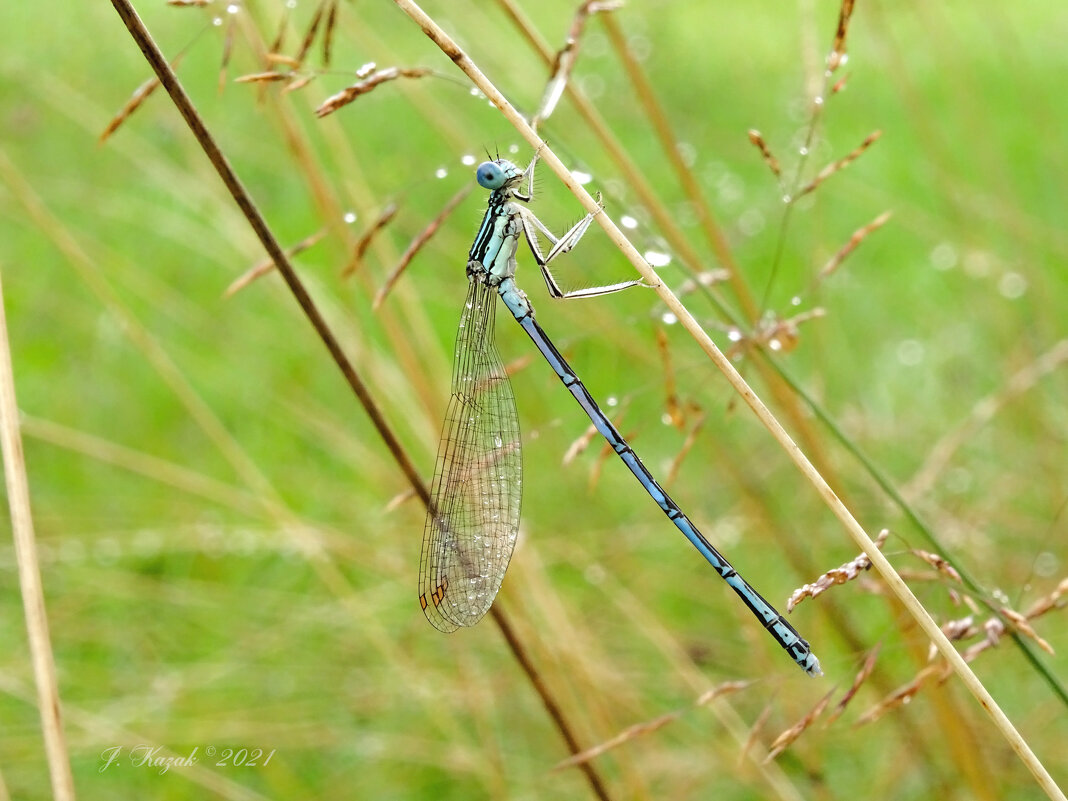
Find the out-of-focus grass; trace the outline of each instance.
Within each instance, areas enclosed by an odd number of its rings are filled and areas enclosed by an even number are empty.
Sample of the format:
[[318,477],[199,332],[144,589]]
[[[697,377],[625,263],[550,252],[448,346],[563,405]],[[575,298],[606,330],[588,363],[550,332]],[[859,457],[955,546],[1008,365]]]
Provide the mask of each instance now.
[[[577,772],[547,772],[567,752],[491,624],[444,638],[426,626],[413,600],[423,512],[413,501],[390,507],[405,483],[275,275],[223,301],[224,287],[263,256],[164,96],[155,96],[102,148],[94,138],[148,70],[108,5],[7,4],[2,22],[23,35],[0,54],[0,99],[7,157],[0,256],[44,576],[76,780],[81,798],[404,797],[575,797],[586,790]],[[881,468],[906,486],[942,438],[1065,335],[1063,102],[1065,9],[962,3],[860,3],[851,31],[848,90],[829,101],[813,167],[845,154],[877,127],[883,140],[795,210],[769,299],[787,315],[793,295],[828,310],[781,361]],[[551,374],[536,360],[515,374],[527,465],[523,536],[500,598],[587,746],[689,703],[725,679],[760,679],[729,702],[743,735],[767,707],[762,743],[803,716],[834,682],[847,687],[868,646],[883,642],[877,672],[837,724],[808,731],[769,774],[740,759],[737,735],[703,708],[596,761],[614,796],[764,798],[788,793],[918,799],[939,795],[1025,797],[1038,791],[977,708],[950,683],[855,731],[852,720],[924,665],[925,644],[885,599],[852,585],[801,606],[793,617],[822,659],[829,679],[807,682],[613,462],[590,487],[600,445],[564,469],[559,459],[586,425]],[[349,79],[326,75],[280,102],[244,85],[216,91],[222,37],[212,28],[197,38],[179,73],[279,237],[292,244],[354,209],[353,237],[392,199],[402,208],[353,280],[337,279],[348,255],[337,229],[297,264],[416,461],[429,473],[446,396],[465,257],[484,199],[474,192],[413,265],[377,316],[369,300],[408,242],[471,175],[459,158],[516,141],[496,112],[458,83],[432,78],[386,85],[324,122],[311,109]],[[744,133],[757,126],[790,171],[807,117],[805,85],[829,44],[837,6],[634,4],[618,13],[756,295],[769,279],[781,208],[778,188]],[[1021,609],[1064,577],[1065,376],[1054,370],[972,435],[914,503],[963,567]],[[708,419],[671,493],[774,602],[807,580],[779,552],[787,536],[818,573],[852,557],[854,547],[681,331],[666,325],[681,396],[703,407]],[[654,472],[665,473],[686,435],[664,425],[664,371],[654,337],[661,311],[644,291],[566,305],[545,299],[528,259],[521,275],[543,321],[597,396],[627,403],[623,427]],[[48,792],[11,551],[3,547],[0,775],[14,799]],[[595,19],[583,43],[576,76],[702,253],[709,252]],[[520,108],[534,110],[546,72],[493,3],[441,3],[428,7]],[[342,5],[334,65],[425,65],[449,74],[452,66],[389,3]],[[978,661],[979,674],[1053,771],[1066,733],[1064,709],[1010,644]],[[896,530],[887,547],[900,567],[920,568],[903,551],[923,544],[852,459],[819,431],[837,487],[866,526]],[[566,100],[543,132],[608,194],[610,214],[644,216]],[[196,769],[100,768],[103,749],[144,743],[201,755]],[[593,231],[564,268],[576,282],[627,278],[627,264]],[[177,53],[208,23],[200,11],[140,8],[167,53]],[[810,278],[855,230],[887,208],[895,214],[814,294]],[[574,7],[547,1],[526,10],[553,47],[562,44]],[[557,227],[579,216],[578,206],[544,174],[536,211]],[[208,747],[276,750],[267,767],[215,768]],[[1051,672],[1064,675],[1065,629],[1054,613],[1036,625],[1054,647]],[[940,618],[962,617],[939,584],[915,585]],[[530,350],[512,325],[498,334],[507,361]],[[238,36],[230,76],[260,69]],[[251,12],[272,37],[277,7]],[[637,245],[661,250],[655,230],[638,228]],[[691,310],[714,326],[714,309],[692,295]],[[686,278],[675,262],[661,273],[673,285]],[[977,758],[951,745],[965,735]]]

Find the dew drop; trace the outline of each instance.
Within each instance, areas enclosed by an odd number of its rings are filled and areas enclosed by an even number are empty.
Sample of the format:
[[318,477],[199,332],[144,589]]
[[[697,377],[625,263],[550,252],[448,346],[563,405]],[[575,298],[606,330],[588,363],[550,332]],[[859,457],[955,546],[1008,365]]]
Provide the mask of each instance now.
[[1027,279],[1019,273],[1010,270],[1000,277],[998,284],[998,290],[1001,295],[1006,298],[1012,300],[1018,299],[1024,295],[1028,287]]
[[352,211],[347,211],[343,216],[343,221],[347,224],[351,224],[357,221],[357,214]]
[[606,405],[610,407],[614,407],[618,405],[618,398],[613,395],[609,395],[606,399]]
[[466,154],[461,157],[461,163],[466,166],[470,166],[476,164],[476,157],[471,154]]
[[588,184],[593,180],[593,176],[589,173],[578,170],[574,170],[570,173],[580,185],[584,185]]
[[435,172],[435,177],[439,179],[443,179],[448,176],[448,170],[444,167],[439,167]]
[[661,321],[666,325],[673,325],[678,322],[678,318],[673,312],[669,311],[665,311],[661,316]]
[[958,256],[956,248],[951,244],[947,242],[941,242],[932,249],[929,257],[932,265],[935,269],[942,270],[948,270],[954,268],[958,262]]
[[914,366],[920,364],[923,360],[925,355],[925,351],[923,343],[914,339],[908,339],[902,341],[897,348],[897,356],[898,360],[902,365],[909,366]]
[[651,267],[656,268],[667,266],[672,261],[670,254],[658,251],[648,250],[643,254],[645,259]]
[[629,215],[622,215],[620,219],[620,223],[624,228],[631,229],[635,229],[638,225],[638,221],[633,217]]

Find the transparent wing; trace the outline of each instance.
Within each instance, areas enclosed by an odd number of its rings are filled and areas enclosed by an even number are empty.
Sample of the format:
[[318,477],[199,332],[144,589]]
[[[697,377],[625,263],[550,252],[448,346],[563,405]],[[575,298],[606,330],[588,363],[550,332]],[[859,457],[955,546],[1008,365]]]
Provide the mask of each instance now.
[[472,280],[457,334],[451,398],[442,431],[424,534],[420,570],[420,602],[427,620],[444,633],[477,623],[489,609],[501,585],[516,542],[520,514],[522,473],[519,426],[513,393],[493,340],[497,291],[476,279]]

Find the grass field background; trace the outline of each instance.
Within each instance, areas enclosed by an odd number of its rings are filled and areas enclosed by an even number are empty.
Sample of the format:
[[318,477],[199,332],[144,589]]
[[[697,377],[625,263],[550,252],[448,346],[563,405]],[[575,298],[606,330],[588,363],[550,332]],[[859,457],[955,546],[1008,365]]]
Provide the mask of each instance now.
[[[276,274],[225,298],[226,287],[265,255],[163,91],[154,94],[101,146],[96,138],[150,71],[110,4],[5,4],[0,22],[17,33],[0,54],[0,266],[42,570],[71,760],[79,798],[582,798],[591,790],[577,769],[551,770],[569,751],[491,620],[445,638],[426,624],[415,598],[424,510]],[[1066,256],[1068,5],[860,1],[849,32],[845,90],[827,97],[801,183],[879,130],[878,142],[784,214],[783,190],[745,134],[756,127],[792,178],[834,34],[839,4],[629,2],[611,18],[650,84],[743,283],[759,308],[787,318],[819,307],[825,315],[801,324],[796,348],[743,355],[737,364],[868,531],[892,530],[885,551],[939,623],[969,615],[963,595],[1024,611],[1068,576]],[[520,543],[498,601],[585,748],[660,719],[592,761],[612,798],[1038,798],[1044,795],[957,679],[926,682],[907,705],[861,720],[928,665],[928,641],[872,573],[799,606],[790,618],[819,654],[827,677],[813,681],[798,670],[597,441],[565,466],[561,460],[588,423],[519,330],[502,314],[497,343],[511,368],[524,435],[525,495]],[[406,246],[474,175],[464,158],[498,150],[525,164],[530,148],[393,3],[363,1],[339,5],[329,69],[296,93],[232,80],[265,68],[257,54],[277,33],[282,4],[261,1],[236,9],[229,65],[221,82],[225,8],[138,7],[166,55],[187,51],[177,73],[281,243],[326,233],[294,263],[415,464],[429,480],[446,401],[467,253],[486,200],[477,187],[420,252],[377,312],[370,303]],[[531,259],[520,255],[520,279],[547,330],[652,468],[683,508],[773,604],[858,551],[794,466],[650,290],[561,304],[547,298]],[[573,77],[700,261],[690,265],[568,97],[540,131],[571,168],[588,173],[613,219],[630,216],[638,250],[671,255],[660,277],[678,291],[697,269],[723,269],[642,108],[602,18],[589,19]],[[1043,674],[1007,636],[973,667],[1058,781],[1068,781],[1064,610],[1032,621],[1055,655],[1037,651]],[[0,799],[50,796],[11,536],[0,545]],[[536,109],[549,70],[499,3],[451,0],[425,6],[520,110]],[[634,271],[595,225],[559,271],[570,286],[626,280]],[[313,109],[367,64],[429,67],[443,75],[387,83],[322,121]],[[550,49],[562,47],[577,4],[551,0],[520,5]],[[544,167],[533,210],[562,230],[583,211]],[[831,706],[783,755],[763,765],[767,746],[833,690]],[[728,321],[705,293],[683,299],[724,350],[733,345]],[[886,210],[893,214],[824,282],[814,277],[851,236]],[[398,213],[373,240],[356,275],[340,277],[358,239],[391,202]],[[200,760],[165,773],[127,760],[138,745]],[[936,551],[977,581],[978,593],[954,584],[909,551]],[[864,453],[937,537],[932,544],[850,449]],[[826,719],[876,645],[876,668],[838,719]],[[316,5],[295,5],[284,52],[296,52]],[[266,766],[216,766],[227,749],[262,749]],[[694,706],[703,692],[737,679],[754,683],[712,705]],[[735,284],[712,290],[739,322],[746,318]],[[686,415],[680,427],[667,424],[672,386]],[[798,383],[815,408],[776,377],[771,360]],[[318,40],[305,69],[322,67]]]

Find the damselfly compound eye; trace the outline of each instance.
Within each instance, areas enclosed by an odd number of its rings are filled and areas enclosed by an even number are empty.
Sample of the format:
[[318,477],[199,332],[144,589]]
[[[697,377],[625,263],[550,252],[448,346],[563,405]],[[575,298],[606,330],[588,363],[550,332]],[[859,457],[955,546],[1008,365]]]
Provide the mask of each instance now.
[[477,180],[480,185],[487,189],[495,190],[500,188],[504,185],[506,178],[505,174],[501,167],[495,162],[484,162],[477,168],[476,173]]

